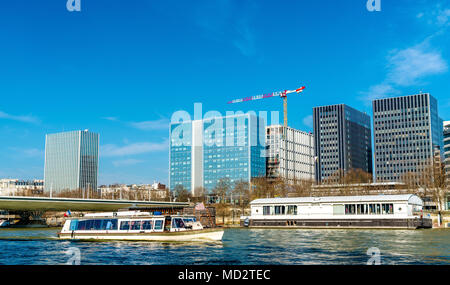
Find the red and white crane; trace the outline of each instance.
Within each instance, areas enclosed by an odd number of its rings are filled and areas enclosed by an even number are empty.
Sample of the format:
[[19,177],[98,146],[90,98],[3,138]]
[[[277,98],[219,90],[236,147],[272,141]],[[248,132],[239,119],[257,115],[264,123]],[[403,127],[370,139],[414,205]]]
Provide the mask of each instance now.
[[291,93],[300,93],[305,89],[305,85],[301,87],[294,90],[287,90],[275,92],[272,93],[253,96],[240,99],[236,99],[228,102],[228,104],[240,103],[243,102],[256,100],[274,97],[278,96],[282,98],[283,99],[284,123],[284,127],[287,127],[287,95]]

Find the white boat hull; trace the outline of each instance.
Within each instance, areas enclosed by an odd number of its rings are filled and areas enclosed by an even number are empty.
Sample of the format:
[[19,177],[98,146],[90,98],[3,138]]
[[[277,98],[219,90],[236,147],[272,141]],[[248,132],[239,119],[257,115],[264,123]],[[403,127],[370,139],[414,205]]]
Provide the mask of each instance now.
[[74,240],[119,240],[142,241],[161,241],[176,242],[199,241],[221,241],[225,230],[221,229],[208,229],[206,230],[175,232],[147,233],[136,233],[132,234],[122,233],[97,233],[93,232],[85,233],[60,233],[59,236],[60,239]]

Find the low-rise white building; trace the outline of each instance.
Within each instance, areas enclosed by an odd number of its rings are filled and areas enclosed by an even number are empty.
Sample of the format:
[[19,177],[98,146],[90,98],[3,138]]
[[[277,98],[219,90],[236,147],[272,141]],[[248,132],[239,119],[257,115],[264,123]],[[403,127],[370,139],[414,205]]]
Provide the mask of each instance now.
[[165,185],[158,182],[151,184],[121,184],[107,185],[103,185],[98,188],[102,198],[121,199],[144,200],[155,200],[164,199],[168,197],[168,192]]
[[25,190],[29,190],[34,193],[42,193],[44,186],[44,180],[35,179],[33,180],[5,179],[0,179],[0,195],[5,196],[19,195],[23,195]]

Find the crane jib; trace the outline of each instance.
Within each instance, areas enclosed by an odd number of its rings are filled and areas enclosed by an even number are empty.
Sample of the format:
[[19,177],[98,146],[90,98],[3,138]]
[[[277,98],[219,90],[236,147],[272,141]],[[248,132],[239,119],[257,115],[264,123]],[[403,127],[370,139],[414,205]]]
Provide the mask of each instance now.
[[277,96],[281,97],[285,97],[288,96],[286,95],[291,93],[298,92],[296,93],[302,92],[305,87],[304,86],[295,90],[288,90],[275,92],[267,94],[258,95],[244,98],[240,99],[236,99],[228,102],[228,104],[238,103],[255,100],[263,99]]

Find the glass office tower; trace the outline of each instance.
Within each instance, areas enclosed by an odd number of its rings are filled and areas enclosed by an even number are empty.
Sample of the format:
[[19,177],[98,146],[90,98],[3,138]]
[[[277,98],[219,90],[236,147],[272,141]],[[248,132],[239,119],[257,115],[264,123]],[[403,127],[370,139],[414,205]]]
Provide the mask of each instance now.
[[45,191],[51,191],[56,192],[65,190],[88,189],[92,189],[97,190],[98,168],[98,163],[99,135],[85,130],[83,131],[72,131],[46,135],[45,158],[44,181]]
[[210,118],[180,123],[170,124],[170,153],[169,186],[172,190],[178,185],[183,185],[185,189],[192,192],[198,187],[203,187],[208,190],[213,189],[220,180],[226,177],[232,183],[242,181],[250,182],[252,178],[265,176],[266,159],[264,155],[265,143],[264,137],[265,129],[265,122],[257,116],[250,114],[240,114],[230,116]]
[[320,182],[326,179],[338,179],[346,172],[352,169],[359,169],[372,174],[372,155],[371,138],[370,117],[366,114],[343,104],[338,105],[334,105],[318,107],[313,108],[314,141],[315,145],[316,167],[316,181]]
[[437,101],[431,94],[426,93],[399,97],[373,100],[374,132],[375,160],[375,173],[377,181],[401,181],[403,177],[406,173],[414,173],[422,170],[432,162],[433,156],[436,149],[443,150],[443,144],[442,120],[438,117],[438,108]]

